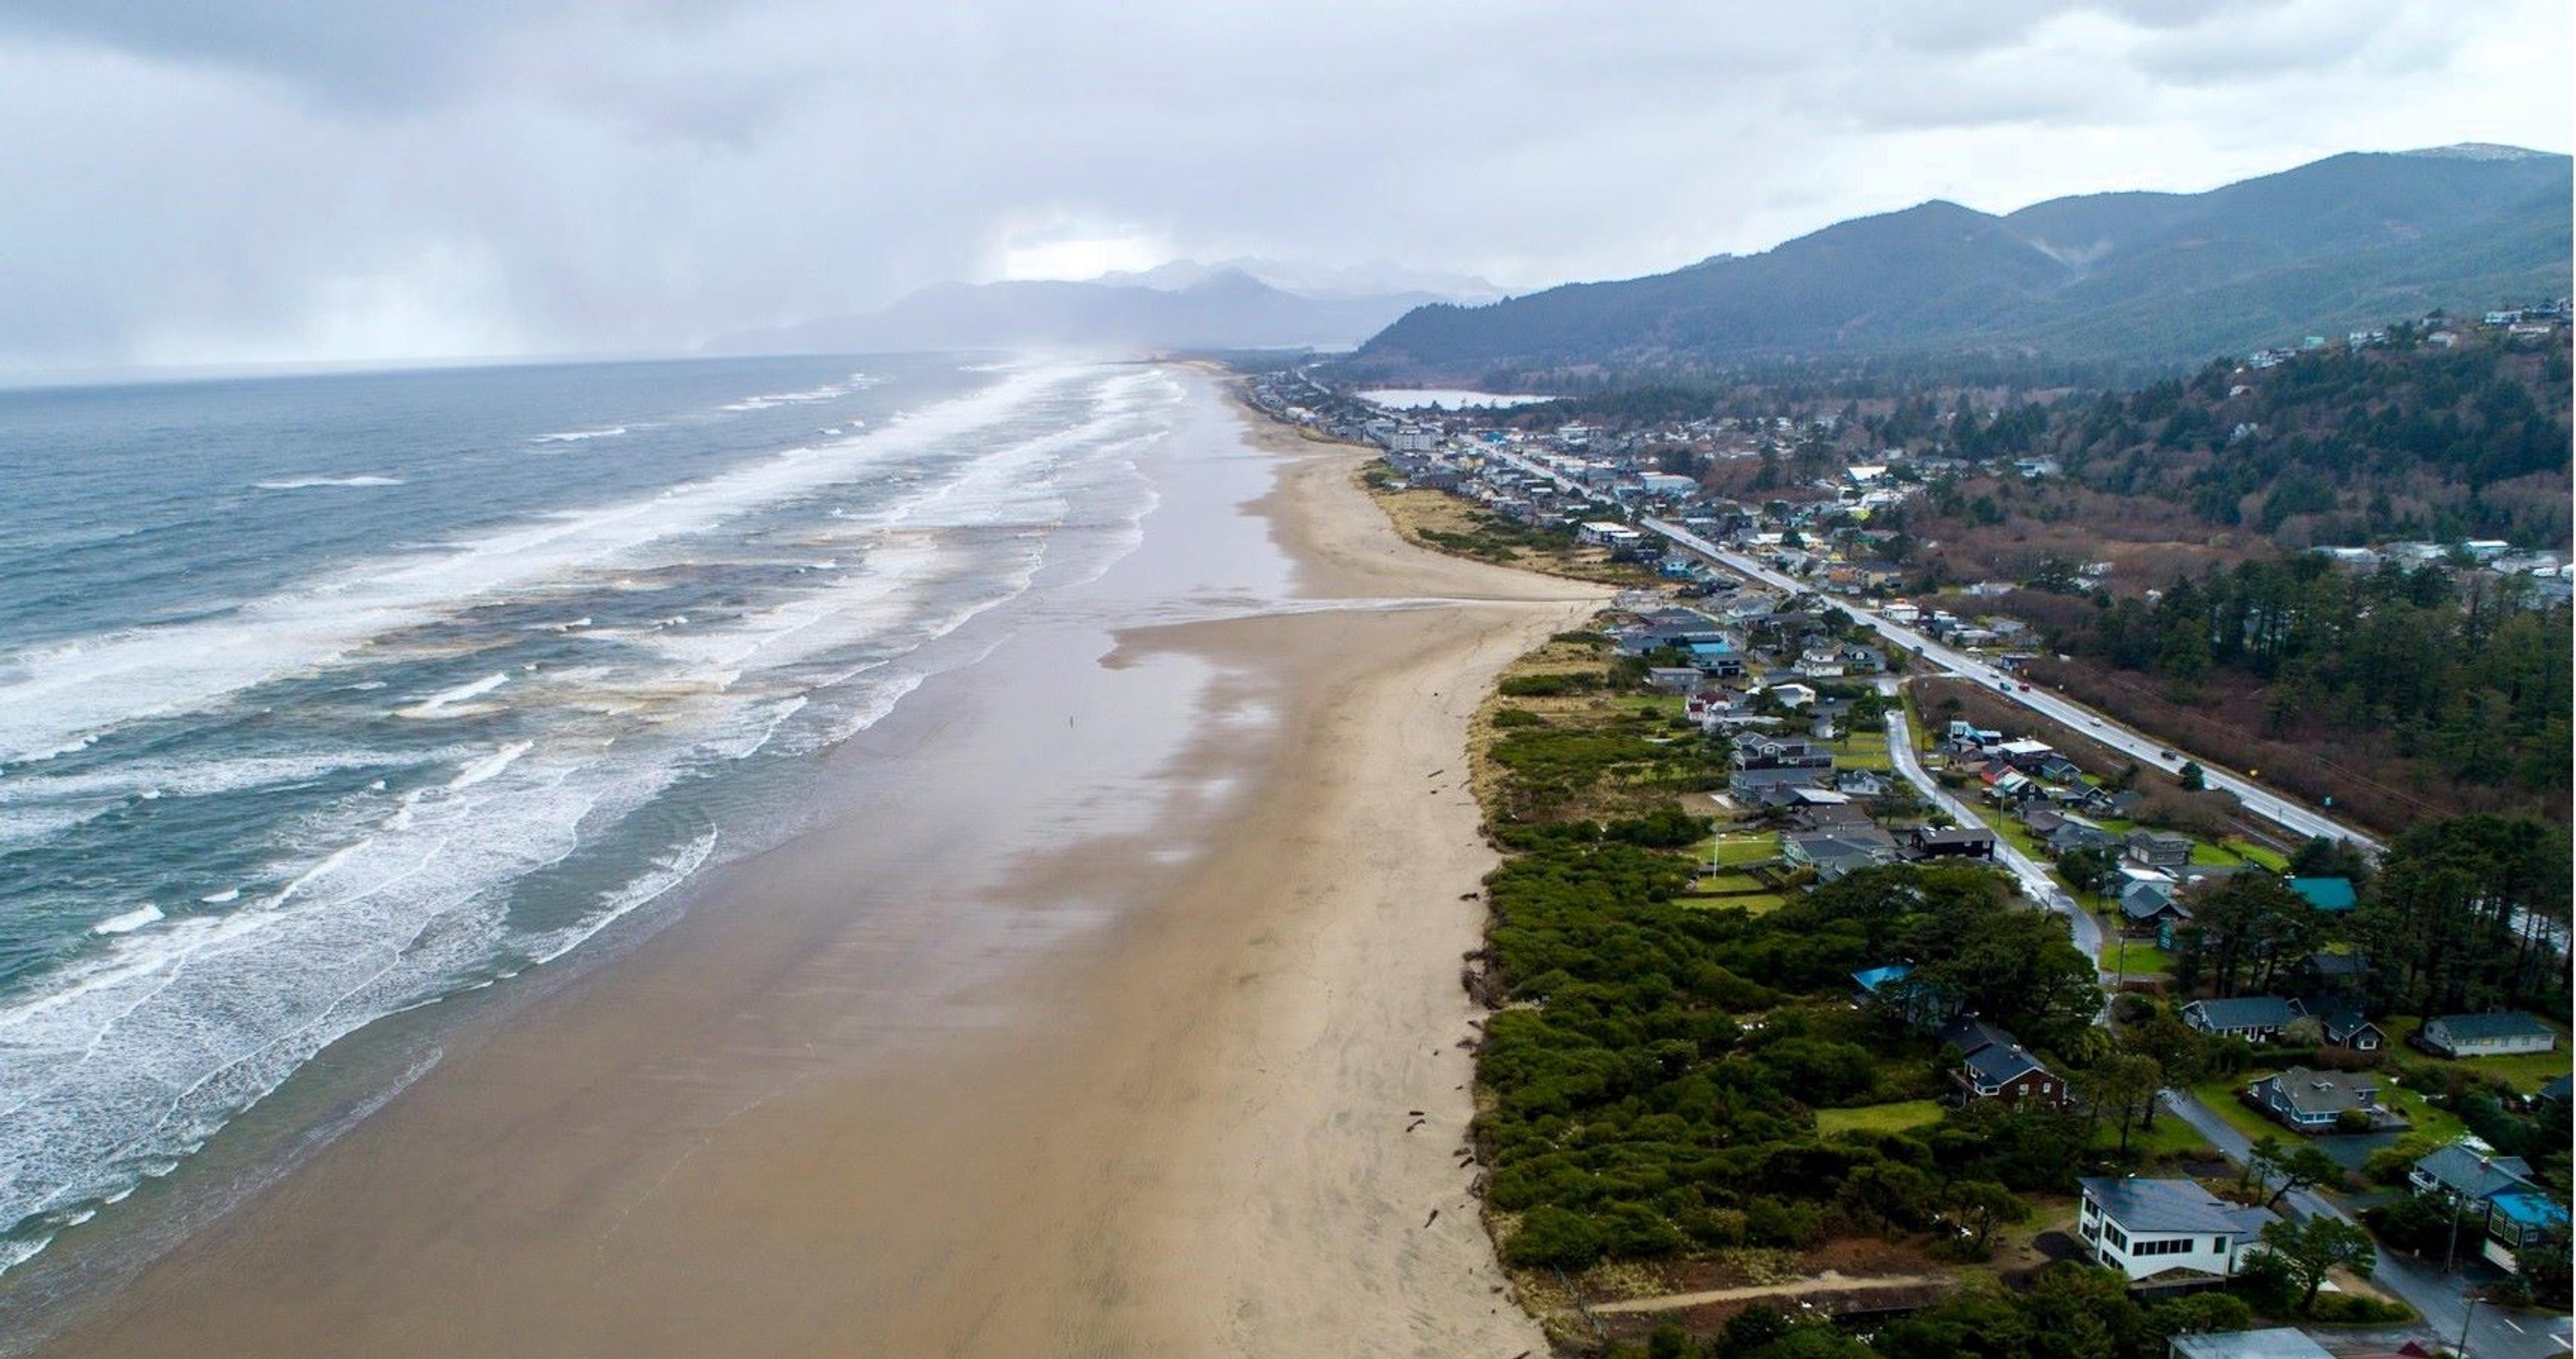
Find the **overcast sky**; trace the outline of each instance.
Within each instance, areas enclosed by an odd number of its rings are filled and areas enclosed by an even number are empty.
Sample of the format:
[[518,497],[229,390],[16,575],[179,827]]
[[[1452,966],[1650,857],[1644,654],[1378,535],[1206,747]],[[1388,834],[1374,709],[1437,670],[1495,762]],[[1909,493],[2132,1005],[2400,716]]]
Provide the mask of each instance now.
[[2200,189],[2343,151],[2486,141],[2568,150],[2572,35],[2567,0],[2108,0],[1885,0],[1612,5],[1481,0],[814,3],[809,0],[0,0],[0,367],[671,350],[728,329],[864,309],[929,280],[1063,274],[1246,254],[1346,265],[1377,261],[1482,275],[1510,288],[1655,271],[1937,196],[2000,211],[2059,194],[2118,188]]

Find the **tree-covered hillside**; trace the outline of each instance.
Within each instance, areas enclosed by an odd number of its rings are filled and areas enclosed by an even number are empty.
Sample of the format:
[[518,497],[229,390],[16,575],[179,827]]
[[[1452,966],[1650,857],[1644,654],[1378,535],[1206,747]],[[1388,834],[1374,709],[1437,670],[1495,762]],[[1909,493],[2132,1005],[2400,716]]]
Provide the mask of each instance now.
[[2342,156],[2197,195],[2127,193],[2057,200],[1998,217],[1943,201],[1839,224],[1751,257],[1718,257],[1672,273],[1614,282],[1569,285],[1483,307],[1428,306],[1408,314],[1363,346],[1351,372],[1475,377],[1499,369],[1577,379],[1607,368],[1701,375],[1760,358],[1978,352],[2173,364],[2447,305],[2484,306],[2568,292],[2570,160],[2534,152],[2481,157],[2415,153]]

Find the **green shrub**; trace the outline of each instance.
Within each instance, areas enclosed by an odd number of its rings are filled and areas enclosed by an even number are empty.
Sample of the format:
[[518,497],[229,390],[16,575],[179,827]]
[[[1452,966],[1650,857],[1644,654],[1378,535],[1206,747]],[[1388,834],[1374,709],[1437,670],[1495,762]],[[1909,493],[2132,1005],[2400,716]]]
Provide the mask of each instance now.
[[1508,1263],[1528,1267],[1553,1267],[1571,1270],[1585,1269],[1600,1259],[1603,1248],[1602,1234],[1587,1217],[1550,1204],[1532,1209],[1502,1252]]
[[1493,718],[1493,725],[1499,729],[1510,729],[1547,726],[1546,720],[1537,714],[1523,709],[1513,708],[1503,708],[1497,710]]

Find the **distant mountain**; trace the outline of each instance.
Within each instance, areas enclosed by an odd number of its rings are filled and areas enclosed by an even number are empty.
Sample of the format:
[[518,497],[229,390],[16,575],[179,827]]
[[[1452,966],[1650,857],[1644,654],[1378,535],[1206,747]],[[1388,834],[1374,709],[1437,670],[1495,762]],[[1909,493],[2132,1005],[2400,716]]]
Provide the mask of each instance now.
[[2055,199],[1998,217],[1942,201],[1838,224],[1754,256],[1714,258],[1671,273],[1616,282],[1568,285],[1478,308],[1436,304],[1410,313],[1362,346],[1353,366],[1378,373],[1472,377],[1504,368],[1529,373],[1628,366],[1674,370],[1798,356],[2013,353],[2145,363],[2185,362],[2450,306],[2484,306],[2569,292],[2571,174],[2569,157],[2478,144],[2395,154],[2348,154],[2198,194],[2114,193]]
[[1479,304],[1500,299],[1504,292],[1487,280],[1464,273],[1413,269],[1382,260],[1355,266],[1339,266],[1251,257],[1240,257],[1209,263],[1187,260],[1172,261],[1149,270],[1106,274],[1096,282],[1170,289],[1186,288],[1226,272],[1244,273],[1280,290],[1318,299],[1363,299],[1411,293],[1430,295],[1448,303]]
[[1156,286],[1138,282],[1013,281],[984,284],[944,283],[920,290],[877,312],[723,336],[705,347],[725,353],[837,352],[1034,347],[1129,352],[1187,349],[1348,348],[1408,311],[1444,299],[1427,291],[1348,297],[1307,296],[1282,290],[1239,270],[1211,269],[1184,279],[1166,275]]

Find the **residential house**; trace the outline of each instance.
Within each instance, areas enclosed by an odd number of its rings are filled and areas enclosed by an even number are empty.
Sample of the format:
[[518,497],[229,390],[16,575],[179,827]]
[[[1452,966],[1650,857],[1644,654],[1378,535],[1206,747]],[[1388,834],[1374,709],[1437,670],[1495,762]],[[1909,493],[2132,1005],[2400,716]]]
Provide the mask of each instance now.
[[1918,605],[1904,601],[1892,601],[1879,608],[1880,615],[1889,622],[1903,626],[1912,626],[1921,616],[1921,611]]
[[1834,777],[1834,789],[1851,796],[1869,798],[1884,796],[1892,785],[1888,777],[1876,771],[1859,769],[1838,770]]
[[2125,882],[2119,894],[2118,903],[2126,932],[2132,937],[2155,935],[2160,937],[2192,919],[2191,909],[2174,896],[2174,885],[2169,881],[2134,879]]
[[2095,1264],[2122,1270],[2133,1285],[2151,1280],[2180,1284],[2196,1277],[2222,1279],[2234,1276],[2264,1224],[2278,1220],[2270,1210],[2228,1203],[2189,1179],[2084,1177],[2078,1231]]
[[2124,842],[2124,855],[2132,861],[2150,868],[2165,870],[2181,868],[2189,863],[2194,845],[2191,837],[2171,832],[2139,829],[2130,832]]
[[1834,762],[1833,751],[1808,737],[1747,733],[1737,737],[1734,744],[1736,754],[1735,766],[1740,769],[1799,768],[1830,769]]
[[2407,1182],[2414,1193],[2458,1200],[2474,1209],[2481,1209],[2499,1194],[2534,1189],[2531,1166],[2522,1158],[2497,1156],[2465,1143],[2455,1143],[2438,1148],[2418,1159],[2410,1169]]
[[1808,685],[1792,682],[1769,685],[1768,691],[1784,706],[1794,709],[1813,703],[1816,699],[1816,691]]
[[1885,831],[1873,825],[1864,824],[1782,835],[1782,858],[1790,864],[1814,869],[1820,881],[1831,882],[1858,870],[1894,862],[1898,856],[1893,838]]
[[1763,805],[1774,805],[1792,800],[1789,795],[1793,790],[1819,787],[1829,782],[1833,773],[1829,767],[1788,766],[1759,768],[1736,768],[1729,776],[1729,792],[1737,798]]
[[2459,1058],[2553,1051],[2557,1042],[2557,1033],[2532,1015],[2520,1012],[2498,1012],[2481,1014],[2443,1016],[2427,1020],[2413,1039],[2417,1046],[2445,1057]]
[[[2040,759],[2030,771],[2038,777],[2061,784],[2077,785],[2081,783],[2083,772],[2080,766],[2062,754],[2051,752],[2047,757]],[[2086,792],[2094,791],[2087,787]]]
[[1996,840],[1995,833],[1983,827],[1959,828],[1935,828],[1926,826],[1913,828],[1909,836],[1910,848],[1921,858],[1954,857],[1993,858]]
[[2357,1052],[2372,1052],[2385,1048],[2386,1032],[2351,1008],[2333,1007],[2313,1011],[2320,1024],[2322,1038],[2329,1045]]
[[2064,1099],[2064,1081],[2032,1056],[2010,1033],[1969,1015],[1955,1018],[1938,1033],[1941,1044],[1958,1049],[1962,1061],[1949,1074],[1962,1102],[1997,1100],[2009,1105],[2029,1098],[2054,1103]]
[[2340,877],[2294,877],[2288,880],[2290,888],[2307,901],[2316,910],[2336,913],[2349,912],[2357,908],[2357,897],[2351,879]]
[[2098,825],[2080,816],[2058,813],[2050,813],[2058,818],[2056,823],[2045,835],[2034,830],[2034,836],[2046,845],[2052,856],[2060,857],[2073,849],[2109,846],[2113,841],[2111,834]]
[[1650,667],[1646,673],[1647,685],[1661,692],[1675,694],[1688,694],[1703,684],[1703,677],[1697,669],[1689,667]]
[[1841,678],[1845,673],[1845,664],[1839,649],[1831,645],[1809,646],[1800,653],[1796,669],[1802,677],[1810,679]]
[[2378,1079],[2371,1074],[2314,1071],[2295,1066],[2252,1083],[2248,1088],[2253,1101],[2264,1113],[2294,1130],[2311,1135],[2339,1130],[2348,1113],[2357,1113],[2366,1125],[2352,1131],[2375,1130],[2399,1121],[2396,1115],[2377,1100]]
[[1884,652],[1880,648],[1858,643],[1846,643],[1839,650],[1845,673],[1849,675],[1874,675],[1884,670],[1886,665]]
[[2300,1002],[2275,996],[2252,996],[2190,1002],[2181,1009],[2180,1018],[2192,1029],[2212,1036],[2241,1038],[2258,1043],[2277,1037],[2283,1028],[2306,1012]]

